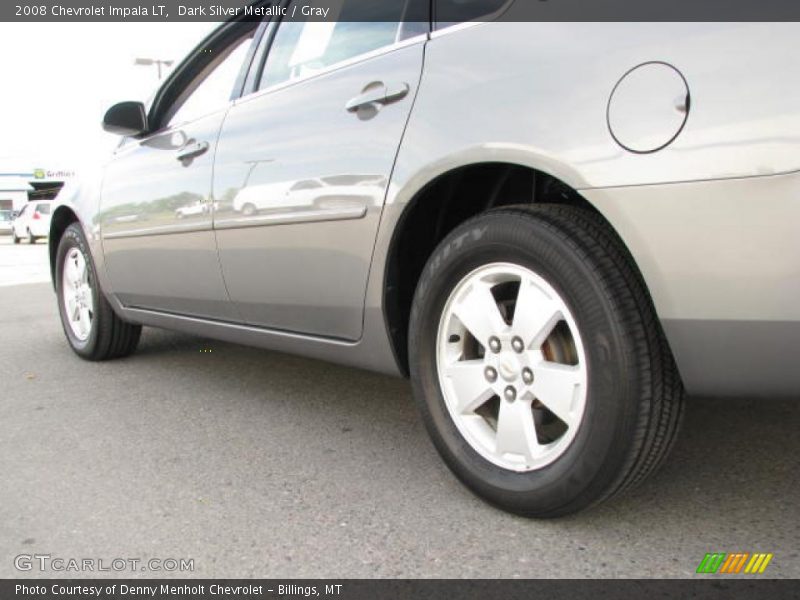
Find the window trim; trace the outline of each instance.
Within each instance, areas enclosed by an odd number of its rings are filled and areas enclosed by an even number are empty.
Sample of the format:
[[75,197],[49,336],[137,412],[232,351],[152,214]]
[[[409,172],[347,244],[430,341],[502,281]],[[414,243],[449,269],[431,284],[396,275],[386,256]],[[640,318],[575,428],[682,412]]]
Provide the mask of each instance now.
[[471,28],[471,27],[489,22],[495,21],[508,10],[515,0],[506,0],[499,8],[492,12],[481,16],[480,19],[460,22],[452,25],[440,26],[437,20],[436,9],[439,0],[431,0],[431,39],[437,38],[448,33],[453,33]]
[[264,95],[275,92],[304,83],[331,73],[396,51],[400,49],[427,42],[430,34],[423,34],[374,50],[328,66],[312,73],[276,84],[253,92],[234,101],[234,106],[254,98],[258,98]]
[[468,21],[433,30],[430,35],[431,41],[447,35],[475,27],[476,26],[485,24],[488,21]]
[[[157,133],[177,129],[215,114],[228,108],[235,99],[239,97],[237,90],[241,85],[241,80],[243,69],[252,59],[252,50],[256,39],[246,34],[224,47],[225,54],[206,65],[177,96],[161,116],[162,124],[161,128],[152,133]],[[220,66],[235,52],[239,49],[239,45],[249,41],[250,45],[240,66],[226,102],[215,108],[189,119],[171,122],[178,115],[185,104],[215,70]]]
[[[247,84],[243,94],[234,101],[234,105],[250,98],[260,97],[265,94],[280,90],[377,57],[387,54],[394,51],[428,41],[431,35],[431,21],[427,21],[427,32],[403,39],[403,33],[402,20],[398,27],[394,43],[371,51],[365,52],[333,64],[314,72],[260,89],[258,87],[277,32],[283,20],[276,16],[270,20],[270,26],[263,36],[260,42],[261,46],[257,59],[252,61],[251,70],[247,77]],[[411,3],[418,0],[403,0],[406,2],[403,13],[405,15]],[[282,0],[280,5],[286,9],[293,0]]]
[[240,96],[244,75],[249,71],[255,50],[264,32],[263,21],[254,22],[241,19],[236,19],[224,23],[215,29],[199,43],[192,50],[170,74],[158,89],[148,110],[148,121],[151,126],[147,132],[134,138],[140,141],[168,130],[178,124],[169,125],[169,120],[177,112],[174,108],[175,104],[188,97],[195,89],[187,92],[202,74],[220,63],[213,56],[206,59],[197,51],[202,48],[228,48],[252,32],[251,45],[245,57],[232,87],[228,102],[224,107],[229,107],[231,102]]

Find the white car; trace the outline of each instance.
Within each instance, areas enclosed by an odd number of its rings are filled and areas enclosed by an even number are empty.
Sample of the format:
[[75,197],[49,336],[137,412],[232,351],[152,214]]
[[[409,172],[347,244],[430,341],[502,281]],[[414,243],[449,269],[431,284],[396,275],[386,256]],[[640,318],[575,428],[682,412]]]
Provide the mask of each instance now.
[[175,214],[176,218],[181,219],[191,216],[208,214],[210,208],[217,210],[219,203],[216,202],[209,204],[201,200],[185,206],[180,207],[175,210]]
[[30,244],[34,244],[37,238],[47,238],[49,232],[51,220],[51,211],[52,201],[36,201],[25,205],[20,212],[12,224],[13,243],[18,244],[22,238],[26,238]]
[[175,210],[175,214],[176,218],[181,219],[190,216],[204,214],[209,210],[203,201],[199,201],[188,205],[180,207]]
[[12,234],[12,212],[9,210],[0,210],[0,235]]
[[270,184],[245,186],[237,194],[233,202],[233,209],[249,217],[261,211],[280,208],[289,205],[299,209],[325,208],[329,202],[340,202],[345,198],[352,202],[369,201],[375,186],[381,186],[385,184],[383,176],[348,174]]

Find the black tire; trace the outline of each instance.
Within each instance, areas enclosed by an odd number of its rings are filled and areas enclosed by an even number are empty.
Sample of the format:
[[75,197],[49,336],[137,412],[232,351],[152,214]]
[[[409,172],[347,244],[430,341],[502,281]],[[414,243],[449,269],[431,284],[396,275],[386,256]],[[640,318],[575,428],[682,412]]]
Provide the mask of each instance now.
[[[59,242],[56,258],[56,289],[62,326],[70,346],[78,356],[87,360],[100,361],[124,357],[129,355],[136,349],[141,333],[141,325],[128,323],[119,318],[99,288],[95,267],[82,229],[78,223],[72,223],[66,229]],[[67,254],[72,248],[76,248],[82,253],[87,265],[89,283],[91,287],[94,311],[90,333],[85,341],[81,341],[73,332],[68,322],[62,286],[64,265]]]
[[21,240],[16,234],[15,231],[12,230],[12,240],[14,244],[19,244]]
[[[684,409],[684,390],[643,280],[626,248],[601,218],[585,210],[555,204],[500,208],[471,219],[447,236],[430,257],[417,286],[410,322],[409,351],[412,386],[427,429],[439,453],[457,477],[481,497],[502,508],[521,515],[544,518],[562,516],[597,504],[639,483],[661,463],[675,441]],[[586,407],[579,428],[568,448],[551,463],[537,470],[521,472],[504,469],[481,456],[461,435],[449,413],[437,378],[436,335],[447,298],[460,280],[480,266],[497,262],[516,263],[542,276],[563,298],[574,316],[584,344],[588,369]]]
[[27,231],[27,235],[28,243],[31,244],[35,244],[36,240],[29,228]]

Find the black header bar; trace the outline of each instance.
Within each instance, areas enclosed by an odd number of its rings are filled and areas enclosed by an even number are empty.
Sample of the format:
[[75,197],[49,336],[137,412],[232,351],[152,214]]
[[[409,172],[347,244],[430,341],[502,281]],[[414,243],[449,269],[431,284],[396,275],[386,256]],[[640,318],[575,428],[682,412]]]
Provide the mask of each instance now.
[[[792,0],[469,0],[457,2],[453,0],[433,0],[438,22],[458,21],[458,15],[484,15],[479,19],[512,22],[681,22],[800,21],[800,2]],[[241,0],[154,0],[151,4],[134,0],[4,0],[0,5],[0,22],[104,22],[121,21],[144,22],[223,21],[234,19],[260,20],[278,15],[284,18],[318,21],[355,20],[363,21],[378,20],[385,11],[369,9],[381,2],[400,2],[404,0],[346,0],[349,15],[358,14],[352,7],[363,1],[363,14],[357,18],[339,19],[342,0],[296,0],[292,2]],[[408,11],[409,19],[418,19],[420,12]]]

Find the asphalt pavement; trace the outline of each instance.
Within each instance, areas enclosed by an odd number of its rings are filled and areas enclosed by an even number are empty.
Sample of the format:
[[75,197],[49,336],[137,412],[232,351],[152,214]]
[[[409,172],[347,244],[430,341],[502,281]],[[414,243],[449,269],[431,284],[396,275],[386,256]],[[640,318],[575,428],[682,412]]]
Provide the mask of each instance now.
[[[17,571],[14,557],[40,555],[66,559],[193,559],[193,572],[72,572],[69,576],[352,577],[693,577],[705,552],[774,552],[765,577],[800,577],[800,403],[788,399],[692,399],[677,447],[662,470],[634,492],[582,514],[554,521],[525,520],[492,508],[463,488],[440,461],[422,428],[406,381],[301,358],[146,328],[138,352],[128,359],[96,364],[80,360],[67,348],[50,284],[17,284],[33,278],[28,262],[45,271],[46,246],[12,247],[2,242],[0,252],[0,312],[0,577],[58,577],[61,572]],[[10,253],[31,252],[15,260]]]

